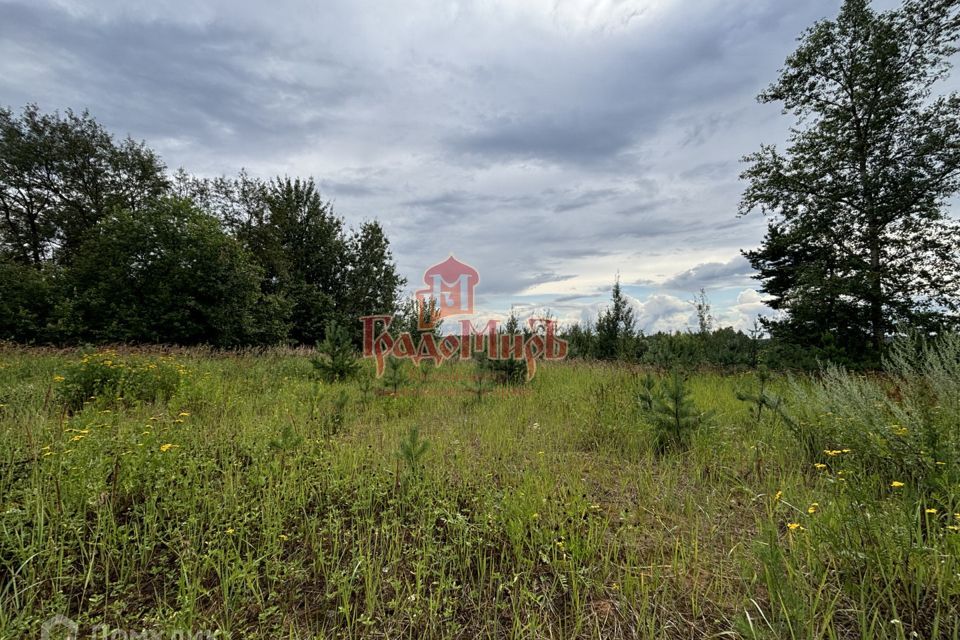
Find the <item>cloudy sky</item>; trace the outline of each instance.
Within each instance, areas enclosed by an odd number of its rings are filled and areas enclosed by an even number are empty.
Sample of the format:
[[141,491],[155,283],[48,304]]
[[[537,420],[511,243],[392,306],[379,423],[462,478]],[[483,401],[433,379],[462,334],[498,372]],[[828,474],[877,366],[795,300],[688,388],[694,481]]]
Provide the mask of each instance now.
[[765,142],[782,143],[789,122],[774,105],[758,105],[754,96],[773,79],[803,29],[819,18],[836,16],[841,0],[409,0],[393,2],[277,0],[261,2],[174,0],[0,1],[0,104],[16,108],[35,101],[45,110],[86,108],[114,133],[146,140],[170,166],[203,175],[231,174],[244,167],[254,175],[313,175],[350,225],[375,217],[386,226],[399,266],[414,290],[428,267],[452,253],[480,271],[479,304],[490,314],[546,308],[562,319],[590,319],[609,297],[609,287],[618,273],[646,331],[683,328],[693,321],[691,295],[704,287],[720,322],[746,328],[764,307],[740,250],[758,245],[765,226],[760,215],[737,218],[739,158]]

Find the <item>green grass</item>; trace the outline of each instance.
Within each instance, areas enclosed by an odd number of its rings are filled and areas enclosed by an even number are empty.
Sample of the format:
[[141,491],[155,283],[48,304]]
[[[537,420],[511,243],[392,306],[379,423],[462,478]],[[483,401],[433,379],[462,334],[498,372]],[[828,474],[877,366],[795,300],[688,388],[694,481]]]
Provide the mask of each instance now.
[[[114,362],[156,362],[179,369],[179,388],[148,401],[150,386],[140,376],[136,395],[109,385],[71,414],[58,387],[71,385],[82,354],[7,349],[0,359],[0,637],[39,637],[42,621],[61,613],[88,629],[219,631],[236,638],[386,637],[547,638],[960,638],[960,534],[949,528],[959,508],[955,481],[918,473],[894,489],[874,450],[860,461],[857,443],[845,443],[833,410],[808,404],[830,402],[814,381],[773,378],[769,387],[793,402],[792,424],[768,409],[757,419],[735,395],[756,385],[754,374],[696,373],[690,380],[693,402],[711,416],[695,433],[688,449],[656,454],[654,429],[637,402],[641,373],[628,367],[574,362],[542,365],[531,385],[478,394],[466,362],[423,373],[410,368],[396,395],[374,381],[325,384],[315,379],[308,353],[210,355],[201,351],[109,356]],[[956,399],[940,398],[942,429],[958,429]],[[934,470],[958,467],[949,450]]]

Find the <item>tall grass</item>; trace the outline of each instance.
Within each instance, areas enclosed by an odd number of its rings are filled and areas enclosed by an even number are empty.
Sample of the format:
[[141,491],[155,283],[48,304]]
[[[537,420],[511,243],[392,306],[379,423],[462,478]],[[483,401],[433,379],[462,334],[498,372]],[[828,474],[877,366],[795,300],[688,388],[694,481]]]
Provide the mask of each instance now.
[[[84,354],[8,350],[0,353],[0,637],[38,637],[41,623],[56,613],[75,619],[83,629],[217,630],[238,638],[380,637],[903,638],[957,638],[957,535],[949,527],[956,507],[952,447],[959,412],[949,344],[917,357],[895,356],[889,378],[862,378],[834,370],[817,381],[771,378],[766,387],[784,398],[785,411],[756,413],[736,395],[757,386],[754,374],[695,373],[687,382],[693,403],[712,414],[711,429],[692,431],[687,448],[657,454],[657,430],[638,402],[644,374],[631,368],[585,363],[550,363],[526,387],[499,387],[479,395],[472,390],[473,366],[449,363],[429,374],[411,371],[395,390],[371,383],[369,370],[347,383],[318,382],[307,353],[223,353],[117,354],[111,361],[164,359],[181,372],[173,394],[98,394],[70,411],[60,391]],[[894,439],[886,414],[863,410],[870,401],[884,405],[930,455],[933,467],[867,451],[862,439],[872,432]],[[925,444],[935,430],[937,450]]]

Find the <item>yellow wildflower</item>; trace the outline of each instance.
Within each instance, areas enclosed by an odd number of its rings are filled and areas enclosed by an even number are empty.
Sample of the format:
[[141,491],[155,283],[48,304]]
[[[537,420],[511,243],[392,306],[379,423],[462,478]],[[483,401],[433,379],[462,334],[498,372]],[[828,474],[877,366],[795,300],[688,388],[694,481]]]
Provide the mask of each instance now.
[[65,379],[65,377],[61,375],[55,375],[53,378],[54,382],[63,382]]
[[791,522],[792,523],[787,523],[787,526],[790,531],[803,530],[803,528],[799,523]]
[[816,469],[821,470],[828,468],[826,467],[828,466],[822,463],[815,463],[814,466]]
[[819,505],[816,501],[808,507],[807,512],[812,515],[818,511]]
[[935,508],[926,508],[924,513],[934,515],[938,513],[938,510]]
[[232,527],[226,530],[226,534],[229,535],[233,535],[235,531]]
[[774,496],[774,499],[775,501],[779,501],[782,497],[783,493],[782,490],[778,490]]
[[189,412],[188,412],[183,411],[178,414],[178,417],[187,417],[191,415]]
[[159,447],[161,452],[166,452],[172,448],[176,447],[176,445],[169,443],[165,443],[167,444],[163,444]]
[[894,481],[889,485],[893,488],[901,488],[905,486],[906,485],[902,482],[898,481]]

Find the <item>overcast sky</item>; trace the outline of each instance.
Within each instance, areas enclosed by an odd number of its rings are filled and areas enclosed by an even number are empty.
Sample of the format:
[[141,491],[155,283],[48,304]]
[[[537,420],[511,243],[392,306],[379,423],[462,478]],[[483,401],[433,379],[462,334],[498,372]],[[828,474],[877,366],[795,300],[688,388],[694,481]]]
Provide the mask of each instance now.
[[350,225],[375,217],[387,228],[398,264],[414,290],[428,267],[452,253],[480,271],[479,303],[490,314],[544,306],[563,319],[591,319],[607,298],[617,272],[634,300],[644,330],[683,329],[693,320],[690,298],[702,286],[721,322],[747,328],[763,306],[740,250],[758,245],[766,225],[759,215],[737,218],[739,158],[765,142],[781,143],[790,122],[775,105],[758,105],[754,96],[772,81],[802,30],[819,18],[836,16],[841,0],[513,0],[360,2],[356,0],[251,2],[178,0],[0,1],[0,104],[16,108],[35,101],[43,110],[86,108],[112,132],[148,141],[170,167],[204,175],[232,174],[244,167],[254,175],[313,175]]

